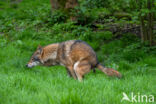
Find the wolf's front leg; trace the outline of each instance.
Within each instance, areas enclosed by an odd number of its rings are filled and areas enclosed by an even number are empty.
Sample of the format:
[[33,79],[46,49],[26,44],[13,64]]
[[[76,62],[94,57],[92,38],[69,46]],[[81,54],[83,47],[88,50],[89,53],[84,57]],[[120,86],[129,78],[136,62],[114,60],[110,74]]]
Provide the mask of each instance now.
[[77,78],[72,66],[68,66],[67,69],[71,75],[74,79],[78,79]]
[[66,68],[67,73],[69,77],[73,77],[72,76],[68,68]]

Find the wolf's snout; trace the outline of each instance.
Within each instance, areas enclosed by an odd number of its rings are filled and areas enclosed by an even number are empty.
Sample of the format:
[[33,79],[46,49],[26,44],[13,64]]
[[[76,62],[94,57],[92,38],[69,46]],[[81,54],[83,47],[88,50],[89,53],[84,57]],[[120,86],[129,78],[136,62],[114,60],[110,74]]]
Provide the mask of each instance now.
[[40,64],[38,61],[34,61],[36,62],[29,62],[26,66],[26,67],[31,68]]
[[29,64],[24,65],[28,68],[29,68],[33,67]]

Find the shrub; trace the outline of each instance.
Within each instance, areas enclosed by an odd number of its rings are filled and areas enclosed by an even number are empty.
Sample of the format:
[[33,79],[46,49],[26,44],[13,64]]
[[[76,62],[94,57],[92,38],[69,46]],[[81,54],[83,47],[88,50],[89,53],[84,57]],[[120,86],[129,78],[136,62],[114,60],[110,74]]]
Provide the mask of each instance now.
[[0,47],[3,47],[7,44],[7,40],[3,38],[0,37]]
[[91,10],[84,7],[78,7],[73,11],[73,15],[77,18],[77,23],[80,25],[89,25],[96,19],[96,15],[92,14],[91,15]]
[[34,31],[30,30],[26,29],[28,30],[24,30],[20,32],[15,33],[17,32],[15,32],[11,35],[14,35],[13,39],[14,38],[16,40],[20,40],[36,37],[34,35]]
[[125,45],[126,46],[132,43],[138,43],[140,41],[138,37],[136,35],[132,34],[128,34],[130,33],[126,34],[123,34],[121,38],[121,41],[123,41]]
[[96,32],[96,39],[99,40],[109,40],[113,38],[113,36],[112,32],[108,31],[103,31],[105,32]]
[[67,17],[67,15],[63,12],[60,10],[55,10],[57,11],[53,11],[51,14],[51,16],[48,20],[49,24],[53,24],[52,25],[56,23],[62,23],[66,21]]
[[147,64],[139,64],[141,65],[136,65],[134,66],[135,70],[133,70],[133,73],[137,75],[142,75],[147,74],[147,68],[148,70],[147,66],[148,68]]
[[141,59],[145,56],[146,56],[145,52],[142,48],[140,44],[141,43],[138,43],[134,44],[136,43],[132,44],[128,46],[123,50],[123,55],[122,53],[123,58],[131,62],[139,61]]
[[81,36],[86,37],[86,39],[90,40],[90,36],[88,35],[92,35],[88,33],[90,33],[90,29],[86,27],[85,27],[80,26],[76,28],[71,32],[76,36]]
[[63,32],[63,33],[66,32],[71,32],[78,28],[78,26],[77,26],[72,22],[66,22],[68,23],[63,23],[57,24],[59,23],[54,24],[52,28],[52,32],[53,34],[57,34]]
[[125,44],[121,41],[119,40],[115,40],[109,43],[110,44],[106,43],[108,44],[103,44],[101,47],[101,49],[104,55],[105,54],[111,54],[115,53],[113,54],[121,53],[121,50],[124,45]]
[[122,70],[128,70],[132,69],[131,64],[127,61],[123,60],[125,61],[121,60],[123,61],[120,61],[118,65],[119,65],[119,69]]
[[92,41],[87,41],[87,42],[93,49],[94,50],[96,51],[99,50],[100,46],[99,48],[99,43],[97,41],[91,42]]

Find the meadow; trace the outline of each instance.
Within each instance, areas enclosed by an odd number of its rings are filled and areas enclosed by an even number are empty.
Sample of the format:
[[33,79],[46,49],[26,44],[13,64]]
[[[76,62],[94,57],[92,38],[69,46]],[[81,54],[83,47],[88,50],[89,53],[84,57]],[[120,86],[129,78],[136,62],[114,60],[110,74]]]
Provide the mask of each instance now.
[[[23,0],[22,2],[16,3],[12,3],[4,1],[0,1],[0,104],[130,104],[133,102],[125,101],[120,102],[123,97],[123,92],[127,94],[130,98],[132,92],[136,95],[152,95],[156,98],[156,46],[150,47],[146,44],[142,44],[137,36],[133,34],[128,33],[122,34],[122,37],[118,38],[114,37],[113,33],[109,31],[101,31],[101,28],[104,28],[102,24],[99,24],[99,31],[94,31],[90,25],[78,25],[73,22],[69,21],[70,20],[65,21],[66,16],[59,11],[51,14],[51,8],[49,0]],[[49,67],[39,66],[29,69],[25,67],[31,56],[36,49],[38,45],[42,45],[42,46],[53,43],[60,42],[67,40],[71,40],[76,39],[83,40],[90,44],[96,52],[100,62],[107,67],[110,67],[115,69],[122,73],[123,77],[121,79],[109,77],[97,70],[96,73],[91,72],[85,76],[84,81],[80,82],[69,77],[68,76],[66,71],[63,66],[57,66]],[[155,104],[156,101],[152,102],[146,102],[144,98],[144,102],[134,102],[134,104]],[[105,10],[106,12],[109,10],[102,9]]]

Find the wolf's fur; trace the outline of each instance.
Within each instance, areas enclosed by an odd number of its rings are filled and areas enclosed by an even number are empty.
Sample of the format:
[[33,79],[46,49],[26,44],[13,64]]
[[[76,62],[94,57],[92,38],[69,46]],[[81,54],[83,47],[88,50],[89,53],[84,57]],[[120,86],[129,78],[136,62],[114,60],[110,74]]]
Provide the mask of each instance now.
[[60,43],[51,44],[44,47],[39,46],[35,53],[32,56],[30,60],[27,65],[27,67],[32,67],[37,65],[40,63],[41,65],[50,66],[57,65],[61,65],[65,66],[69,75],[75,79],[77,79],[81,81],[84,75],[90,71],[92,69],[98,68],[99,69],[106,74],[110,76],[122,77],[121,76],[121,74],[117,71],[113,69],[109,68],[106,68],[99,63],[97,59],[96,53],[94,51],[88,44],[83,41],[77,40],[71,40],[67,41]]

